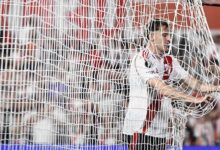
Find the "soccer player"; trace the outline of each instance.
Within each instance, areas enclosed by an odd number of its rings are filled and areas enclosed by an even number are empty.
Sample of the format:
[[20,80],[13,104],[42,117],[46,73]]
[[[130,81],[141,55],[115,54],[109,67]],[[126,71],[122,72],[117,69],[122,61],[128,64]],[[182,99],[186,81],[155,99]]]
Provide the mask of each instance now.
[[133,149],[138,150],[142,149],[147,150],[156,150],[154,149],[162,150],[166,149],[166,138],[168,135],[168,123],[172,109],[171,100],[195,103],[207,102],[214,99],[210,96],[200,97],[194,97],[187,94],[172,87],[172,83],[179,82],[195,90],[202,92],[220,91],[220,87],[209,84],[203,84],[191,76],[184,70],[173,56],[166,54],[169,49],[170,43],[169,26],[166,21],[159,19],[152,19],[146,28],[148,41],[146,48],[134,57],[132,61],[129,75],[130,93],[130,99],[124,123],[123,133],[129,145],[129,149]]

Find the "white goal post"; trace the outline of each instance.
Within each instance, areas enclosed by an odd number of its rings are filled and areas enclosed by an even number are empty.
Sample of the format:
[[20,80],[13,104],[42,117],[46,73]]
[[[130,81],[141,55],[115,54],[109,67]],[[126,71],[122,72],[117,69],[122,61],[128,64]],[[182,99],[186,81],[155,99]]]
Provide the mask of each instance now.
[[[1,148],[32,149],[37,145],[42,149],[70,149],[74,147],[82,148],[105,146],[113,146],[112,149],[129,148],[122,132],[125,118],[130,100],[130,87],[129,74],[131,63],[134,56],[145,49],[148,42],[146,25],[153,19],[159,19],[166,20],[169,25],[169,34],[171,39],[168,54],[173,56],[184,70],[204,84],[212,84],[218,86],[219,82],[218,57],[214,55],[216,50],[203,9],[201,0],[0,0],[0,121],[0,136]],[[170,87],[195,97],[203,97],[209,94],[216,99],[206,103],[193,104],[189,102],[173,101],[168,109],[170,116],[165,116],[170,120],[167,128],[166,143],[167,149],[182,149],[186,123],[188,116],[200,117],[210,112],[217,102],[218,92],[210,92],[196,91],[189,87],[184,87],[178,82],[170,83]]]

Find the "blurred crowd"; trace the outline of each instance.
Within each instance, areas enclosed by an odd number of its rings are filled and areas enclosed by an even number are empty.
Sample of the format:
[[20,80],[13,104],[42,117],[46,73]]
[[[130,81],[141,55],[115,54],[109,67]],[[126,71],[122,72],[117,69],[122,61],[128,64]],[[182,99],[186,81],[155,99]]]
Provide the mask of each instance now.
[[[0,132],[0,140],[2,144],[106,144],[110,145],[123,143],[122,130],[124,116],[129,99],[129,90],[127,78],[127,73],[131,58],[144,47],[144,43],[143,39],[125,39],[122,34],[111,37],[100,37],[98,42],[94,43],[88,40],[78,39],[73,35],[75,31],[66,31],[67,35],[63,36],[58,29],[50,26],[46,27],[38,22],[39,18],[31,18],[25,18],[21,27],[14,32],[3,25],[0,30]],[[189,118],[189,122],[187,123],[185,145],[220,145],[220,102],[211,113],[201,118]],[[215,34],[213,38],[218,48],[219,55],[220,53],[220,34]],[[83,32],[77,34],[84,34]]]
[[[196,118],[190,117],[188,123],[187,121],[186,130],[186,135],[184,143],[186,145],[198,145],[205,146],[220,145],[220,102],[218,101],[216,105],[212,111],[208,114],[200,118]],[[220,33],[218,32],[213,32],[213,39],[216,46],[217,51],[216,49],[215,53],[210,54],[210,59],[212,59],[220,56]],[[218,64],[218,61],[215,62]]]
[[40,31],[35,28],[31,27],[31,18],[26,26],[21,29],[20,33],[13,33],[8,30],[1,29],[0,54],[0,80],[1,84],[0,97],[0,117],[2,121],[0,125],[0,137],[1,143],[12,144],[86,144],[113,144],[122,142],[121,137],[121,129],[123,124],[124,112],[128,99],[128,91],[126,73],[131,55],[130,50],[134,48],[134,44],[127,41],[120,41],[113,39],[105,43],[101,50],[99,45],[91,44],[87,41],[73,40],[68,37],[64,38],[52,38],[58,32],[54,30],[48,32]]

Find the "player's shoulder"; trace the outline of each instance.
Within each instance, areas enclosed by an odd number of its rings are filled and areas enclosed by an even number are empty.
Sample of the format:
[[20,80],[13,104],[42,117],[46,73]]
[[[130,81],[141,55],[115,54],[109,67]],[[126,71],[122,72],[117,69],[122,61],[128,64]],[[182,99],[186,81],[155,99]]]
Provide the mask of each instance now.
[[155,59],[150,51],[146,49],[145,49],[141,51],[136,55],[135,61],[134,59],[136,66],[142,66],[144,68],[151,68],[156,65]]
[[132,64],[136,63],[134,64],[138,65],[137,64],[139,65],[144,64],[145,61],[147,61],[149,56],[148,57],[149,53],[147,51],[143,50],[142,50],[134,56],[132,60]]
[[149,59],[148,58],[150,57],[150,51],[147,49],[143,49],[145,50],[142,50],[139,54],[145,61]]
[[150,55],[150,53],[148,49],[145,49],[141,50],[136,56],[140,59],[144,59],[142,60],[147,61],[149,59]]

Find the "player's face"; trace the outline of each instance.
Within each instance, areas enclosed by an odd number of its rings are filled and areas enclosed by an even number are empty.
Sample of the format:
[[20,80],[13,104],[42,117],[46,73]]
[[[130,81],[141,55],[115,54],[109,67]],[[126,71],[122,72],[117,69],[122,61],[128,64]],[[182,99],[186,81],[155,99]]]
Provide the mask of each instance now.
[[169,50],[170,42],[170,36],[168,28],[165,26],[161,26],[159,30],[154,32],[153,35],[154,36],[153,39],[153,43],[156,47],[156,48],[159,53],[163,53]]

